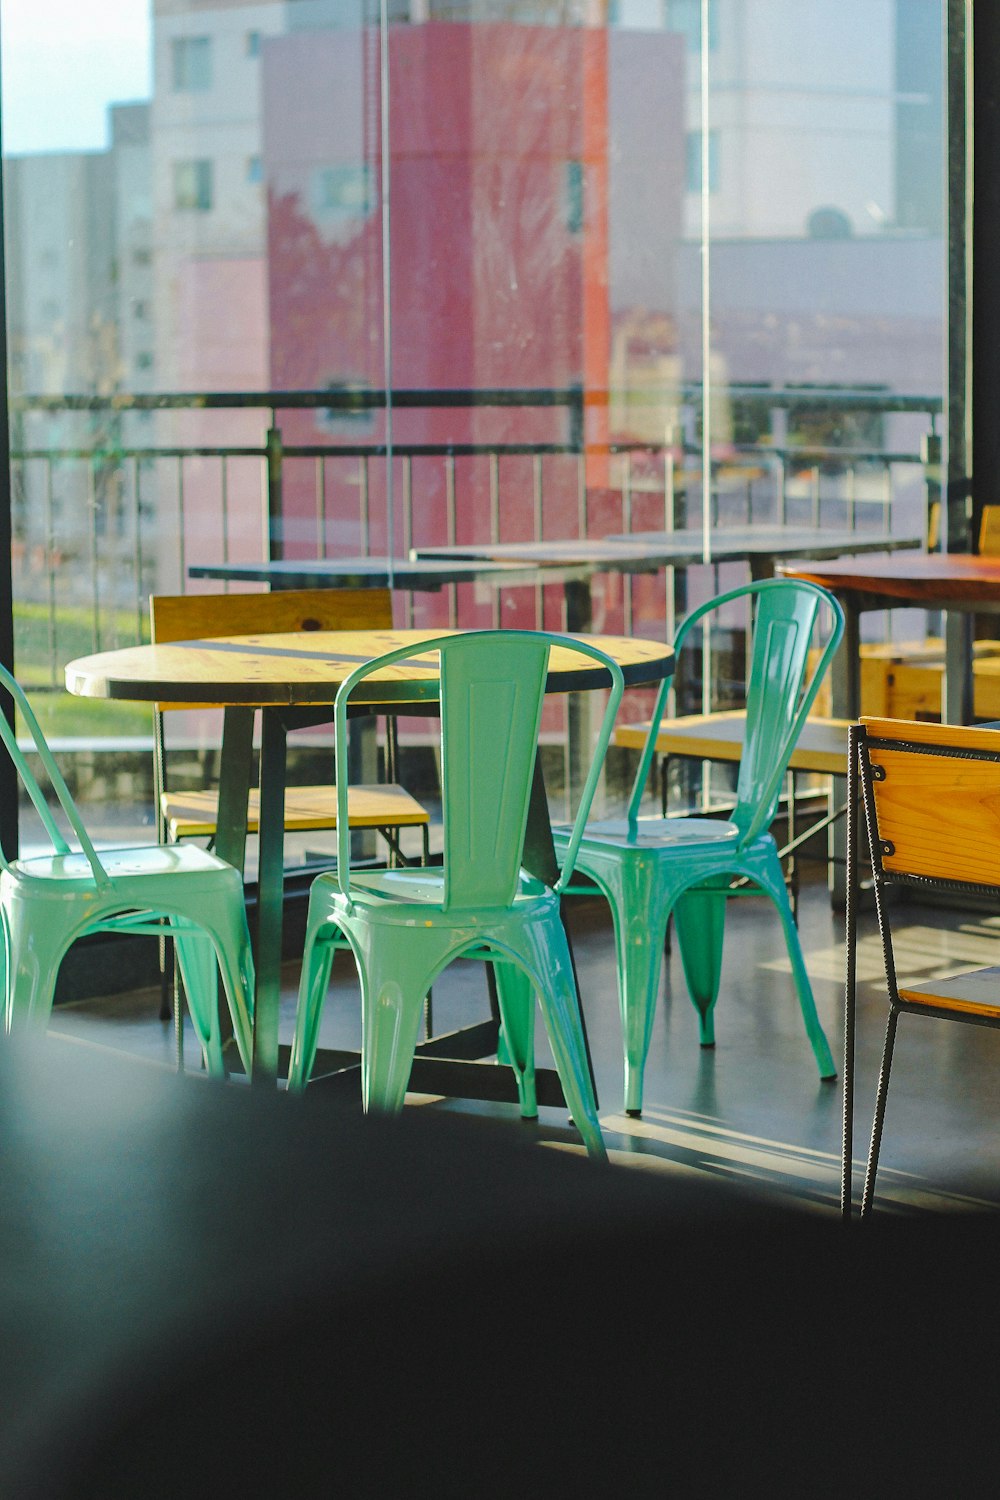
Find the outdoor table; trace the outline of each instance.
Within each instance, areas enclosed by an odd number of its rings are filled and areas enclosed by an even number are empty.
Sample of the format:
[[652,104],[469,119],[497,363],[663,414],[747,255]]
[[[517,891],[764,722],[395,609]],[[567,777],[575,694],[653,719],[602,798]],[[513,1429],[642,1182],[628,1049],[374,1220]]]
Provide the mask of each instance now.
[[[573,540],[470,544],[442,547],[418,547],[411,552],[416,560],[476,560],[554,568],[583,568],[583,575],[565,580],[566,628],[571,631],[588,631],[592,622],[591,577],[597,573],[654,572],[666,567],[695,565],[704,562],[705,532],[699,527],[670,531],[652,531]],[[866,531],[832,531],[825,528],[777,524],[748,527],[713,527],[708,536],[711,563],[746,561],[754,579],[772,577],[779,559],[793,557],[820,558],[839,557],[847,553],[884,552],[920,547],[921,538],[913,535],[890,536]]]
[[[333,701],[342,682],[357,665],[393,650],[447,634],[438,630],[372,630],[351,632],[311,632],[212,639],[125,648],[76,659],[65,668],[67,690],[79,696],[224,707],[216,852],[241,871],[244,865],[255,712],[261,711],[259,852],[254,1078],[273,1079],[278,1071],[278,1018],[283,908],[283,859],[286,738],[289,730],[331,720]],[[372,675],[360,688],[354,701],[404,713],[435,712],[438,693],[437,660],[415,656]],[[672,672],[673,649],[660,642],[588,635],[585,639],[611,656],[621,665],[627,686],[656,683]],[[538,769],[525,848],[525,866],[549,884],[555,879],[556,866],[543,787]],[[550,693],[582,692],[609,687],[608,673],[591,660],[554,647],[546,689]],[[432,1070],[435,1087],[415,1067],[414,1086],[444,1093],[440,1066]],[[481,1057],[489,1050],[474,1037],[466,1039],[466,1056]],[[439,1059],[443,1046],[433,1039],[422,1046]],[[483,1097],[498,1097],[496,1078],[478,1083],[493,1090]],[[475,1080],[464,1077],[457,1092],[476,1087]]]
[[302,589],[327,587],[340,589],[391,588],[407,592],[436,592],[452,584],[487,582],[498,587],[533,585],[547,581],[559,581],[587,576],[588,567],[586,563],[570,564],[551,570],[541,565],[480,559],[448,558],[326,557],[309,559],[275,559],[256,562],[219,562],[188,565],[188,576],[193,578],[268,584],[271,589]]
[[782,570],[786,576],[808,579],[827,588],[839,598],[845,610],[845,634],[831,673],[832,714],[839,717],[856,718],[860,711],[860,617],[862,612],[906,607],[940,610],[959,618],[946,622],[945,679],[946,719],[965,723],[971,703],[972,677],[971,640],[962,628],[961,616],[979,613],[1000,613],[1000,558],[954,553],[917,553],[859,561],[842,559],[814,567],[787,567]]

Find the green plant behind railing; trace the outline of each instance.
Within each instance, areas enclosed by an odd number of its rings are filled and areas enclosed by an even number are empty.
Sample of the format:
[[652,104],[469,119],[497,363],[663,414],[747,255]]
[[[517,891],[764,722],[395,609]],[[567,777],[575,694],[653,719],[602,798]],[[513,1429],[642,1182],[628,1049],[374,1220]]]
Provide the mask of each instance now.
[[[151,735],[152,730],[151,709],[143,704],[79,698],[69,694],[62,685],[61,671],[68,661],[93,651],[92,611],[76,607],[57,607],[53,613],[42,604],[14,603],[15,674],[29,695],[44,732],[48,738],[73,737],[101,739]],[[103,645],[136,645],[134,611],[109,610],[102,615]],[[54,641],[58,677],[53,684],[52,653]]]

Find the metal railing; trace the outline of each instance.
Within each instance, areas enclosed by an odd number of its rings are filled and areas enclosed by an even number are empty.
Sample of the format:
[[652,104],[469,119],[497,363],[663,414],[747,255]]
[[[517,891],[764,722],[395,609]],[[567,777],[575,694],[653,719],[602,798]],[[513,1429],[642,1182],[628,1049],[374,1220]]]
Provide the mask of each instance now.
[[[34,651],[44,636],[47,669],[34,672],[35,686],[59,687],[65,656],[143,639],[150,591],[184,591],[189,562],[279,555],[367,555],[429,543],[576,536],[701,524],[700,385],[664,391],[628,392],[628,401],[664,417],[662,442],[606,433],[617,393],[561,389],[258,392],[14,398],[11,402],[15,599],[36,611]],[[713,445],[711,515],[716,523],[776,520],[893,530],[902,507],[909,527],[938,494],[940,399],[861,388],[739,386],[725,390],[734,434]],[[362,420],[376,427],[388,401],[398,414],[391,466],[399,519],[395,537],[386,536],[385,501],[388,448],[375,430],[362,439],[350,426]],[[203,441],[206,426],[251,422],[230,442]],[[511,437],[511,414],[533,433],[548,425],[545,436]],[[433,432],[406,438],[407,413]],[[73,611],[73,651],[66,650],[66,609]],[[631,620],[631,580],[625,581],[627,619]],[[316,434],[316,412],[333,435]],[[540,589],[534,602],[538,625],[543,604]]]

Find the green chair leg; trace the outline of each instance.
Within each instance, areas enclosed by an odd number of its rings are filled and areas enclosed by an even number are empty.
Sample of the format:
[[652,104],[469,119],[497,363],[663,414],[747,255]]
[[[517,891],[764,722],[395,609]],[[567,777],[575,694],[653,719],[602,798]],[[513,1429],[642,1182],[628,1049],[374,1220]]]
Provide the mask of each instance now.
[[714,1008],[719,992],[727,896],[722,888],[707,886],[690,888],[679,897],[673,909],[678,943],[688,992],[699,1017],[700,1044],[707,1047],[715,1045]]
[[766,849],[760,859],[754,862],[752,878],[773,903],[780,917],[800,1008],[807,1035],[812,1048],[821,1079],[830,1080],[836,1077],[837,1069],[828,1042],[819,1019],[811,986],[806,968],[799,935],[794,919],[779,859],[775,849]]
[[496,962],[494,969],[502,1026],[501,1038],[502,1050],[498,1050],[498,1059],[509,1064],[514,1072],[522,1118],[535,1119],[538,1113],[534,1068],[534,990],[526,974],[515,964]]
[[534,927],[526,934],[530,948],[531,966],[537,974],[546,975],[546,982],[538,982],[537,991],[543,1019],[568,1108],[591,1160],[607,1160],[607,1154],[599,1124],[580,1017],[579,1003],[567,941],[561,923],[551,925],[546,935]]
[[365,950],[358,949],[362,996],[362,1108],[397,1113],[402,1109],[412,1067],[426,993],[443,966],[453,941],[450,933],[428,931],[417,963],[408,928],[387,926],[368,927],[358,934]]
[[329,924],[319,923],[315,927],[310,922],[304,949],[295,1030],[291,1051],[287,1086],[289,1091],[298,1092],[304,1089],[312,1070],[316,1054],[320,1021],[327,992],[335,949],[332,943],[324,938],[323,928]]
[[216,1078],[225,1077],[218,1013],[217,982],[218,971],[214,946],[205,933],[179,918],[173,918],[170,925],[175,947],[175,954],[195,1033],[201,1046],[209,1076]]

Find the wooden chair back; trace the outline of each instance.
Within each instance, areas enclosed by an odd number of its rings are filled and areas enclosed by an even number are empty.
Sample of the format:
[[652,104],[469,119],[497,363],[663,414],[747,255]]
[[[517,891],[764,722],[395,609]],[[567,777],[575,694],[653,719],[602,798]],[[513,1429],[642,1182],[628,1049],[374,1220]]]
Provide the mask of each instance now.
[[872,771],[870,785],[883,866],[887,873],[990,886],[1000,885],[1000,731],[917,721],[862,719]]
[[983,505],[981,516],[978,543],[979,554],[985,556],[1000,556],[1000,505],[994,504]]
[[[322,630],[392,629],[392,592],[387,589],[330,589],[293,590],[258,593],[208,593],[179,595],[150,596],[151,642],[166,643],[212,637]],[[157,704],[158,712],[189,705]]]

